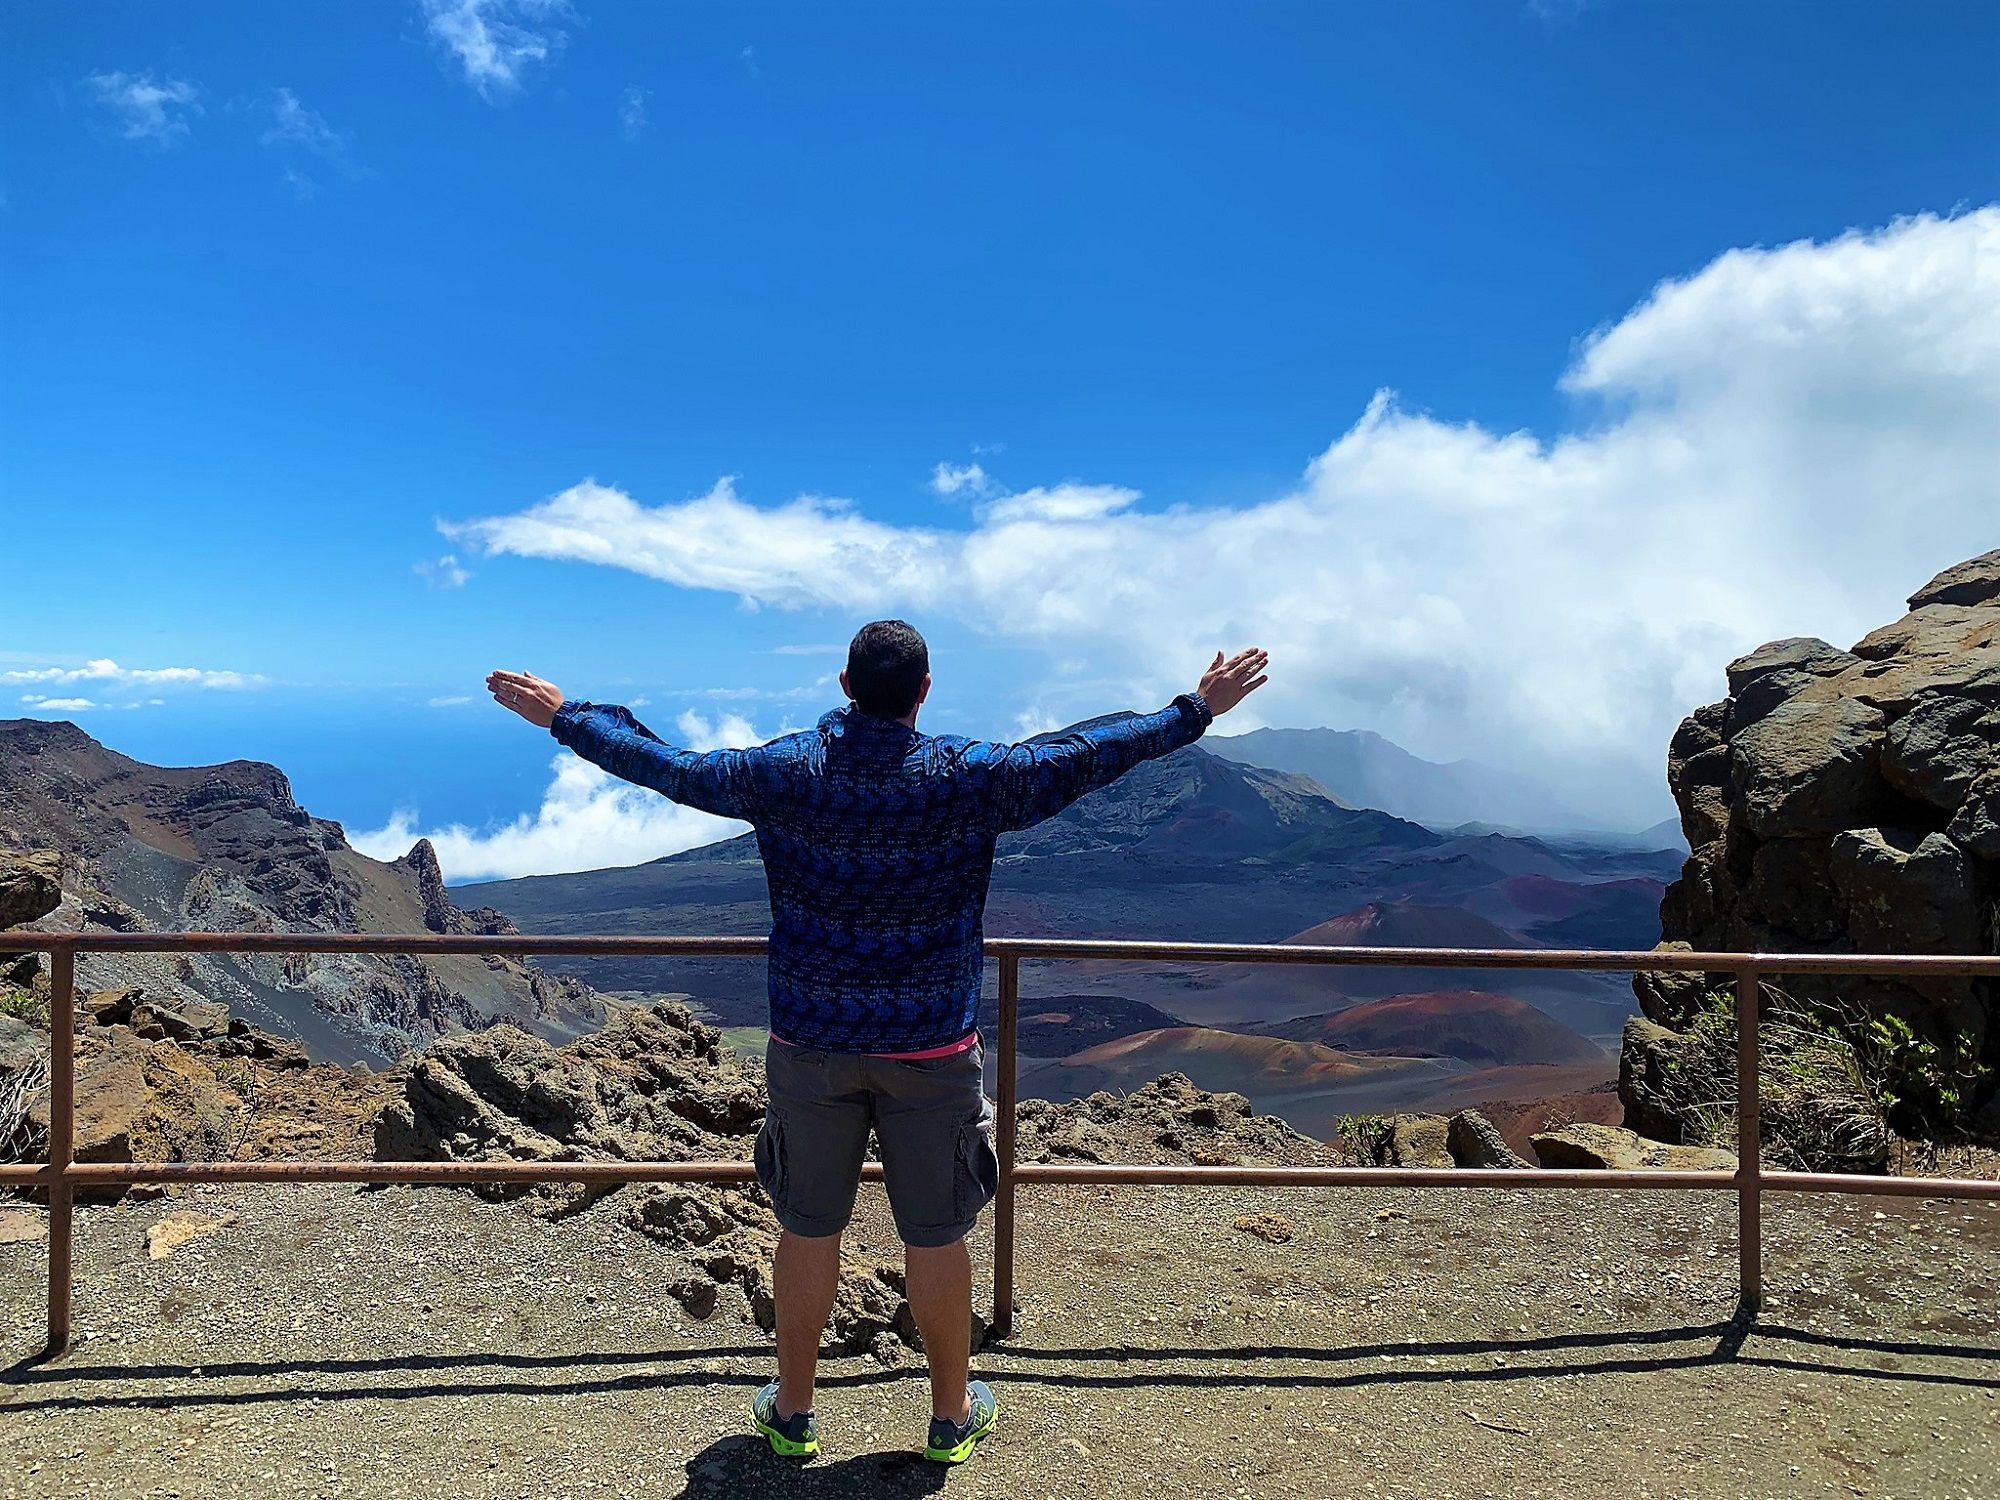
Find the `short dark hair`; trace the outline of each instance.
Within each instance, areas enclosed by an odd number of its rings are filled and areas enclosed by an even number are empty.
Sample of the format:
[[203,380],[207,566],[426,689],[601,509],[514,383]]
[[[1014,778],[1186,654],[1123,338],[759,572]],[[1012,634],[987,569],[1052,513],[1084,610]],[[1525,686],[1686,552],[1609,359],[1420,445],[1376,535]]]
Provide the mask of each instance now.
[[855,704],[865,713],[897,720],[909,714],[915,707],[929,666],[926,642],[914,628],[902,620],[883,620],[864,625],[851,641],[847,667],[847,688]]

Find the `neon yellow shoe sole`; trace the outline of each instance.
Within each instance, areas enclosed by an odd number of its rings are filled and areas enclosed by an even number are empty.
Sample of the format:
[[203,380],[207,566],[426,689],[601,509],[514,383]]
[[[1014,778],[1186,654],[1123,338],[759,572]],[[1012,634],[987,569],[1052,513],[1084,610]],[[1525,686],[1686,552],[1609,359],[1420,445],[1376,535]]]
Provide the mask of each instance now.
[[[930,1441],[924,1451],[924,1457],[930,1461],[951,1465],[962,1463],[971,1456],[976,1445],[996,1429],[998,1416],[997,1404],[990,1390],[981,1381],[970,1382],[974,1420],[972,1425],[962,1433],[956,1432],[941,1420],[934,1422]],[[940,1429],[952,1435],[953,1442],[939,1443]]]
[[774,1453],[784,1457],[808,1457],[817,1454],[820,1446],[817,1437],[810,1437],[802,1442],[794,1441],[767,1424],[760,1418],[753,1418],[753,1423],[757,1431],[767,1439]]
[[820,1446],[816,1422],[808,1414],[800,1436],[789,1435],[779,1427],[776,1408],[777,1387],[774,1383],[760,1391],[752,1406],[753,1428],[765,1437],[774,1453],[782,1457],[795,1458],[810,1457],[818,1453]]

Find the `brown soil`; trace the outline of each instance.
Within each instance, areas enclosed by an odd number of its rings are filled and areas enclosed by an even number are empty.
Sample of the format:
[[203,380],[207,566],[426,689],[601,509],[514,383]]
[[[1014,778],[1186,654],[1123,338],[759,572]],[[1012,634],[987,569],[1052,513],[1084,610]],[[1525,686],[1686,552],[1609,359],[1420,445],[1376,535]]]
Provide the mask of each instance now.
[[[768,1339],[737,1320],[697,1321],[658,1287],[671,1253],[623,1227],[620,1194],[558,1223],[445,1189],[207,1188],[80,1214],[77,1347],[55,1363],[36,1364],[46,1245],[0,1244],[0,1497],[85,1496],[790,1496],[917,1495],[1218,1497],[1986,1495],[2000,1426],[2000,1204],[1775,1197],[1768,1206],[1766,1309],[1752,1325],[1734,1326],[1733,1204],[1711,1194],[1041,1189],[1023,1194],[1018,1332],[976,1359],[1002,1400],[1001,1429],[969,1465],[946,1474],[916,1457],[926,1407],[920,1374],[863,1357],[828,1362],[819,1404],[827,1451],[798,1470],[744,1434],[744,1405],[771,1367]],[[144,1231],[159,1218],[191,1214],[230,1222],[154,1261]],[[853,1238],[878,1255],[894,1241],[872,1188]],[[1260,1214],[1282,1219],[1293,1237],[1276,1244],[1234,1225]]]

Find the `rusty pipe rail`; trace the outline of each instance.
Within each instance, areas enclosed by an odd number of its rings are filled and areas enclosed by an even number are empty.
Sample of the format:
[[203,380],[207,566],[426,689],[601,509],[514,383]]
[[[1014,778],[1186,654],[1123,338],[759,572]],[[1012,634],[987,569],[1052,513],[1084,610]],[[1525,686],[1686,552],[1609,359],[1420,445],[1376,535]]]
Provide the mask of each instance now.
[[[2000,956],[1823,954],[1583,950],[1406,948],[1003,937],[986,940],[985,953],[998,961],[999,1038],[996,1058],[998,1186],[995,1202],[993,1330],[1010,1332],[1014,1309],[1017,1189],[1023,1185],[1326,1187],[1369,1186],[1707,1190],[1735,1192],[1738,1201],[1739,1311],[1754,1311],[1761,1297],[1761,1214],[1763,1194],[1775,1191],[2000,1200],[2000,1181],[1763,1171],[1758,1083],[1760,980],[1769,973],[2000,978]],[[1346,1168],[1018,1163],[1016,1120],[1020,965],[1025,961],[1227,963],[1444,968],[1691,971],[1733,976],[1738,1027],[1737,1170],[1733,1171]],[[47,1162],[0,1165],[0,1187],[42,1187],[50,1206],[47,1352],[59,1354],[70,1344],[75,1192],[88,1185],[199,1182],[512,1183],[745,1182],[755,1178],[750,1162],[718,1160],[670,1162],[257,1162],[79,1163],[75,1161],[75,960],[94,952],[602,955],[703,957],[763,955],[767,941],[753,937],[291,933],[50,933],[9,931],[0,942],[8,952],[47,952],[51,958],[51,1129]],[[863,1176],[879,1180],[880,1166],[870,1163]]]

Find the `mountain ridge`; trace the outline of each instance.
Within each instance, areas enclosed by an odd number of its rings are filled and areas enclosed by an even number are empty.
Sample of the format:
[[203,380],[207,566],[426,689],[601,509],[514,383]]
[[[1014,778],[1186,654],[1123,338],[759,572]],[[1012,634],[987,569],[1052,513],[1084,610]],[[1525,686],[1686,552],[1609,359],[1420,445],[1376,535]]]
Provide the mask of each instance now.
[[[350,847],[339,822],[315,817],[298,804],[282,770],[251,759],[182,767],[152,766],[112,750],[68,720],[0,719],[0,846],[22,852],[52,847],[62,850],[62,904],[39,925],[76,930],[233,930],[500,933],[515,930],[497,910],[461,908],[452,901],[428,840],[393,861],[377,861]],[[85,954],[78,965],[85,986],[136,986],[185,999],[220,1000],[266,1029],[297,1039],[317,1058],[377,1065],[440,1035],[510,1018],[558,1038],[601,1024],[603,1002],[581,983],[511,959],[456,955],[119,954]]]

